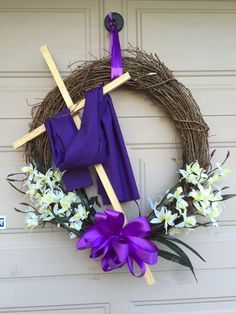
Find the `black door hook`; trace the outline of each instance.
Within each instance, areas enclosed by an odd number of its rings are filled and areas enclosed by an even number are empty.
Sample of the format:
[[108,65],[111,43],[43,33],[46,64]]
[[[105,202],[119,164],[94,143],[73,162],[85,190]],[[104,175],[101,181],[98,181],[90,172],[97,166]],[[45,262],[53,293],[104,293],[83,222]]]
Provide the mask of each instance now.
[[[124,24],[124,20],[121,14],[120,14],[116,12],[111,12],[112,16],[112,26],[116,25],[118,30],[118,32],[123,29]],[[110,25],[110,21],[109,14],[107,14],[104,21],[105,28],[110,32],[111,30]]]

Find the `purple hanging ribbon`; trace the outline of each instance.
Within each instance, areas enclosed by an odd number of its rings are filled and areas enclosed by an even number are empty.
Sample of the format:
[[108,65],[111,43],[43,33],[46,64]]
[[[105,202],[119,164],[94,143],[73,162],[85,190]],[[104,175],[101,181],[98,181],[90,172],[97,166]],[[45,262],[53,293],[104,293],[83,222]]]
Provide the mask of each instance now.
[[112,13],[109,13],[110,36],[110,45],[111,65],[111,79],[121,76],[123,73],[122,60],[122,56],[119,38],[118,30],[115,22],[114,26],[113,24],[113,20]]
[[[150,240],[146,239],[151,233],[151,229],[147,218],[144,216],[139,217],[132,220],[123,227],[124,223],[124,214],[111,209],[107,209],[102,213],[96,213],[95,218],[95,224],[88,228],[76,244],[76,249],[81,250],[91,248],[90,254],[90,258],[95,259],[100,257],[102,258],[101,262],[102,270],[106,272],[121,267],[127,263],[131,274],[137,277],[140,277],[144,275],[146,270],[145,263],[152,265],[157,263],[158,255],[157,247]],[[136,275],[133,268],[133,261],[137,264],[140,270],[140,274]]]

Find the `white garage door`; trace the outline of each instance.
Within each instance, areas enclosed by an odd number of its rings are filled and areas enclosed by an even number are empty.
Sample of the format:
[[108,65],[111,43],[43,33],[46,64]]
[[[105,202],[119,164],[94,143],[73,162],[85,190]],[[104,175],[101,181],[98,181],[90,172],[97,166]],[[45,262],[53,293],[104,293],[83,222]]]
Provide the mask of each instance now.
[[[156,52],[181,81],[191,89],[211,129],[210,136],[210,149],[217,148],[216,160],[221,161],[229,148],[231,156],[228,166],[236,171],[236,7],[235,1],[178,1],[98,0],[42,0],[38,1],[14,0],[0,0],[0,184],[0,194],[1,198],[0,213],[7,215],[7,229],[0,232],[0,313],[58,313],[105,314],[135,313],[139,314],[170,313],[220,313],[236,313],[236,221],[235,200],[229,200],[222,216],[219,229],[199,229],[184,239],[204,256],[208,263],[202,263],[191,255],[199,282],[195,282],[190,272],[183,267],[160,259],[159,264],[152,268],[157,284],[148,288],[144,280],[131,277],[126,268],[107,274],[102,273],[98,263],[88,260],[86,252],[77,252],[74,247],[75,242],[69,240],[67,234],[48,227],[30,232],[24,229],[24,218],[13,211],[13,207],[23,199],[6,184],[5,177],[8,173],[19,170],[23,162],[22,152],[15,152],[11,147],[12,142],[27,131],[27,126],[30,121],[30,109],[25,100],[33,104],[44,97],[54,84],[39,50],[42,44],[48,44],[64,77],[70,74],[67,67],[70,62],[89,59],[91,54],[100,58],[109,45],[108,35],[103,26],[103,18],[110,10],[119,12],[124,16],[125,26],[121,34],[122,47],[127,47],[128,42],[150,52]],[[148,210],[147,197],[155,198],[174,183],[176,166],[172,159],[179,156],[175,141],[175,130],[165,115],[142,95],[120,89],[112,94],[131,159],[142,198],[141,203],[142,210]],[[137,215],[137,208],[132,204],[126,206],[129,218]],[[236,190],[235,173],[227,180],[232,192]]]

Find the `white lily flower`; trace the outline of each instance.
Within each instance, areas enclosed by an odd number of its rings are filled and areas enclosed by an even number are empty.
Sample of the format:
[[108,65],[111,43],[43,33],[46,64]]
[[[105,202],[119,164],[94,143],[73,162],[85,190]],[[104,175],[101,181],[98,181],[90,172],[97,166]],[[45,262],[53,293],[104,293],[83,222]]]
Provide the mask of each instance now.
[[192,215],[193,216],[187,216],[187,211],[185,211],[182,215],[183,219],[184,220],[180,223],[176,225],[175,226],[175,227],[180,228],[190,228],[196,225],[196,217]]
[[188,203],[183,199],[184,195],[183,194],[183,189],[181,186],[177,188],[174,193],[170,193],[167,195],[167,199],[176,199],[176,208],[180,213],[188,207]]
[[186,209],[188,206],[188,204],[183,198],[179,197],[176,201],[176,208],[181,214],[182,212],[182,211],[186,210]]
[[55,202],[55,199],[51,193],[46,193],[48,194],[44,194],[42,197],[39,202],[41,205],[47,206]]
[[33,212],[28,212],[26,215],[25,219],[25,223],[27,227],[28,228],[32,228],[30,229],[37,227],[39,224],[39,219],[38,215],[37,215]]
[[82,220],[86,219],[88,216],[88,212],[87,212],[85,207],[82,206],[82,204],[79,204],[77,208],[74,209],[76,213],[75,216]]
[[227,169],[223,169],[220,163],[216,163],[216,165],[218,169],[219,174],[222,176],[224,176],[233,172],[231,171],[233,170],[229,169],[225,168]]
[[220,203],[218,202],[213,202],[210,207],[207,208],[206,211],[207,216],[209,217],[214,226],[218,226],[218,223],[216,222],[216,218],[221,214],[222,210],[221,206],[220,208]]
[[214,173],[214,175],[209,178],[207,182],[208,182],[208,184],[212,185],[220,180],[221,180],[222,177],[221,176],[219,173]]
[[82,226],[82,221],[80,220],[77,220],[73,221],[71,224],[70,222],[70,226],[69,224],[70,228],[75,229],[75,230],[80,231]]
[[26,192],[26,194],[30,196],[30,197],[32,201],[32,196],[33,198],[36,193],[37,189],[35,184],[31,184],[28,188]]
[[60,204],[56,203],[53,208],[53,212],[56,216],[63,217],[65,212],[65,210],[64,210],[60,208],[59,209],[59,205]]
[[56,214],[60,216],[64,216],[62,215],[66,214],[66,216],[70,216],[71,212],[70,210],[73,203],[76,203],[77,198],[75,193],[71,192],[69,192],[68,195],[63,195],[63,196],[59,201],[59,205],[60,203],[61,208],[56,207]]
[[182,176],[186,181],[195,185],[197,185],[203,183],[208,177],[208,176],[205,169],[201,168],[197,160],[195,163],[191,163],[190,165],[186,165],[186,170],[182,169],[179,170],[179,171]]
[[197,201],[209,202],[210,201],[219,201],[223,199],[221,195],[221,192],[219,191],[215,193],[212,192],[211,186],[207,188],[205,188],[201,185],[198,185],[198,190],[192,189],[192,190],[189,194],[189,196],[193,197],[194,200]]
[[60,205],[61,205],[63,209],[67,210],[71,207],[72,203],[76,203],[77,197],[76,198],[76,193],[72,192],[69,192],[67,196],[66,194],[60,201]]
[[54,177],[56,182],[60,182],[62,177],[62,173],[59,171],[55,170],[53,174]]
[[63,217],[65,213],[69,211],[67,208],[61,208],[63,207],[54,209],[54,212],[57,216],[62,217]]
[[32,164],[30,162],[29,164],[23,167],[22,167],[21,171],[24,173],[28,174],[32,174],[34,172],[34,168]]
[[205,188],[201,185],[198,186],[199,190],[195,190],[193,189],[189,194],[189,196],[193,197],[194,200],[193,203],[195,207],[198,211],[201,214],[207,217],[207,216],[211,218],[208,213],[210,208],[213,207],[214,209],[216,205],[212,205],[215,203],[217,203],[223,199],[221,195],[221,191],[219,191],[215,193],[211,190],[211,187],[207,188]]
[[212,185],[219,181],[224,177],[229,174],[232,173],[232,170],[228,169],[223,169],[220,163],[216,163],[216,166],[217,168],[209,178],[208,181],[209,184]]
[[56,180],[55,180],[53,171],[50,169],[49,169],[44,176],[45,183],[47,183],[50,187],[54,187],[56,184]]
[[46,209],[40,216],[40,219],[43,221],[49,221],[55,218],[55,217],[51,211],[50,209]]
[[218,226],[217,221],[216,223],[216,218],[221,214],[222,210],[220,202],[215,201],[213,202],[195,202],[194,200],[193,204],[200,214],[206,217],[210,218],[210,219],[214,226]]
[[167,233],[168,224],[170,226],[174,226],[174,222],[178,215],[176,214],[172,214],[172,212],[165,207],[164,206],[159,210],[161,211],[154,209],[154,211],[156,218],[154,218],[149,222],[152,223],[162,223],[164,220],[164,226]]
[[201,202],[193,201],[193,204],[200,214],[206,216],[206,210],[207,208],[210,204],[210,202]]
[[173,198],[178,199],[180,197],[182,197],[183,189],[180,185],[179,188],[178,186],[174,193],[170,193],[167,195],[167,199]]

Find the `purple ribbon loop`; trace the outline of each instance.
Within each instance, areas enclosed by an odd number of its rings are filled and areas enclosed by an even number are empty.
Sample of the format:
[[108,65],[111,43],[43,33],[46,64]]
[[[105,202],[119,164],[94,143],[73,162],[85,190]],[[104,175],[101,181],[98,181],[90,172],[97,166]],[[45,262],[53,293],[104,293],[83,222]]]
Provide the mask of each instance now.
[[110,45],[111,65],[111,79],[121,76],[123,74],[122,59],[121,47],[120,44],[118,30],[116,24],[113,24],[113,20],[112,13],[109,14],[110,34]]
[[[90,258],[95,259],[101,258],[101,262],[102,270],[106,272],[121,267],[127,263],[130,273],[136,277],[140,277],[144,275],[146,270],[145,263],[152,265],[157,263],[158,255],[157,248],[150,240],[146,239],[151,233],[151,229],[148,221],[146,217],[142,216],[134,219],[128,223],[123,228],[124,222],[124,214],[111,209],[107,209],[102,213],[96,213],[95,218],[95,224],[87,229],[77,243],[76,248],[80,250],[91,248],[90,254]],[[140,274],[136,276],[134,269],[133,263],[136,263],[140,270]]]

